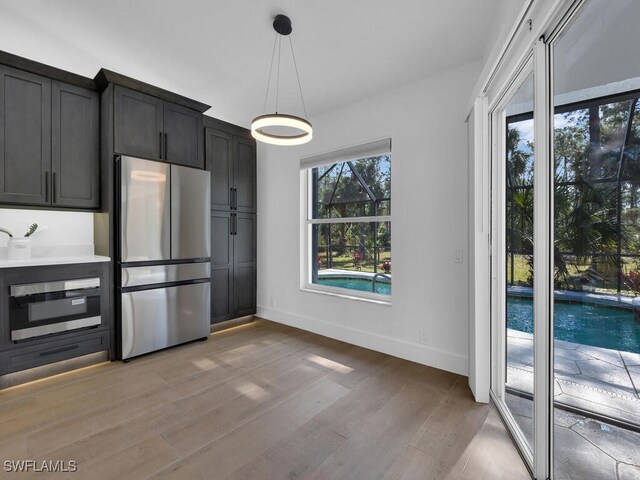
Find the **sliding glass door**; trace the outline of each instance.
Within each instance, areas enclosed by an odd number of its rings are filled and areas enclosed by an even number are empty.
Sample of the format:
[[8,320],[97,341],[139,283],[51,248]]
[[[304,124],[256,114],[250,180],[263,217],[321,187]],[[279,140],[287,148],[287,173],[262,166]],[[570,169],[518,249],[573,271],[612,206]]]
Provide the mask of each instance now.
[[493,329],[495,333],[492,353],[494,365],[494,398],[527,460],[531,463],[533,459],[534,414],[533,404],[534,394],[534,320],[532,299],[533,295],[533,239],[534,235],[533,214],[534,186],[534,121],[533,117],[534,81],[530,60],[514,81],[493,113],[494,136],[493,143],[497,153],[494,163],[493,181],[494,187],[493,236],[498,239],[492,265],[494,282],[493,302]]
[[570,3],[549,27],[547,37],[541,37],[490,107],[491,159],[492,397],[535,477],[541,479],[640,479],[640,0],[588,0]]
[[554,478],[640,478],[640,317],[635,306],[640,293],[640,4],[637,0],[589,0],[552,43],[554,199],[553,217],[554,259],[553,281],[555,286],[553,317],[554,343]]

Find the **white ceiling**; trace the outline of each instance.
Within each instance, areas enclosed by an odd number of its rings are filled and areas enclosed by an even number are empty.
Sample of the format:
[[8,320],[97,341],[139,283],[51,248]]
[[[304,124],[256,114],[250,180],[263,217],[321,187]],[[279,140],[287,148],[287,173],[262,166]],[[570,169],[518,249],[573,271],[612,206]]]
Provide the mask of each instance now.
[[[232,0],[0,0],[0,49],[90,77],[102,66],[212,105],[208,114],[246,126],[252,117],[262,113],[274,37],[272,19],[278,12],[290,15],[293,25],[292,38],[310,120],[320,114],[451,68],[483,57],[490,47],[492,21],[502,0]],[[288,43],[283,41],[279,109],[281,113],[302,113]],[[274,110],[273,100],[267,110]]]

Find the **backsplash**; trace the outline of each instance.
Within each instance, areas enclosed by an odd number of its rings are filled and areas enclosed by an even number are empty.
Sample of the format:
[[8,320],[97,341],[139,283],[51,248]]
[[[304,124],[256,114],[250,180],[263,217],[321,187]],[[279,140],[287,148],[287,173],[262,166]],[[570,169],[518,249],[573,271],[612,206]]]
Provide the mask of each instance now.
[[[81,255],[94,255],[93,214],[85,212],[74,212],[16,209],[0,209],[0,227],[10,231],[16,237],[23,237],[32,223],[38,223],[38,230],[31,236],[32,242],[32,257],[61,257]],[[8,236],[0,232],[0,259],[6,259]]]

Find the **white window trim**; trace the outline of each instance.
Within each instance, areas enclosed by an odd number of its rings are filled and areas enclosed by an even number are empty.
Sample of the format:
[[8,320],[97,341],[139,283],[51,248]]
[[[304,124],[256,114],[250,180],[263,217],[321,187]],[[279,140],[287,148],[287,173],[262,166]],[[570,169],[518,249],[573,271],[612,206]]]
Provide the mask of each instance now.
[[[382,305],[390,306],[392,302],[393,289],[390,295],[376,293],[312,283],[311,278],[311,230],[314,224],[362,223],[381,222],[392,222],[392,215],[320,219],[311,219],[311,192],[309,188],[311,170],[318,165],[312,165],[308,167],[301,165],[300,175],[301,191],[301,236],[300,263],[301,267],[300,290],[307,292],[338,297],[349,300],[362,301]],[[337,163],[346,160],[336,160]],[[393,253],[393,240],[391,244]],[[391,234],[393,238],[393,228]]]

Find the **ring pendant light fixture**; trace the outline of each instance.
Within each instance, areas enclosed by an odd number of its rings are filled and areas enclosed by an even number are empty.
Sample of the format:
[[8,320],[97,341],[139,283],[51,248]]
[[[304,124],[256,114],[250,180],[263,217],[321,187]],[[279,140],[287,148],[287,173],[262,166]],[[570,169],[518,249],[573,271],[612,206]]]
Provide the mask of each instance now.
[[[278,113],[280,65],[282,37],[288,37],[299,89],[302,104],[305,116],[307,116],[306,107],[304,100],[292,43],[290,35],[292,28],[291,20],[287,16],[280,14],[274,18],[273,27],[276,32],[273,49],[265,100],[264,111],[266,109],[275,57],[276,45],[278,43],[278,63],[275,98],[275,113],[262,115],[254,118],[251,124],[251,133],[256,140],[266,143],[286,146],[299,145],[309,142],[312,138],[313,131],[311,123],[304,118],[288,114]],[[291,134],[282,134],[269,132],[265,129],[275,127],[286,127],[295,131]]]

